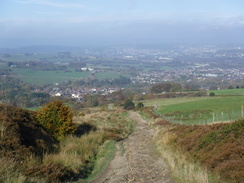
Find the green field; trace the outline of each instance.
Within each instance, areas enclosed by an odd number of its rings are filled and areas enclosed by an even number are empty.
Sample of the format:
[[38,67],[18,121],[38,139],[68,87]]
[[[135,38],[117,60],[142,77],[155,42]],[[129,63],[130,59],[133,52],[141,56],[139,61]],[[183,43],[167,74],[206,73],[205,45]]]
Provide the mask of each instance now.
[[91,72],[79,72],[71,71],[73,72],[55,71],[35,71],[31,69],[13,69],[13,71],[16,75],[17,78],[25,82],[32,84],[42,84],[53,83],[62,82],[70,80],[75,80],[83,78],[88,78],[90,73]]
[[[32,69],[31,69],[12,68],[13,72],[15,75],[15,77],[27,83],[40,85],[39,84],[55,83],[67,81],[72,81],[80,79],[84,79],[90,77],[91,77],[91,72],[85,72],[87,71],[81,72],[77,72],[73,69],[70,69],[71,72],[59,71],[36,71]],[[121,74],[117,72],[100,72],[95,74],[95,78],[98,79],[111,79],[118,78],[122,75]]]
[[109,79],[118,78],[122,75],[120,73],[114,72],[99,72],[95,74],[95,77],[98,79]]
[[215,95],[244,95],[244,89],[226,89],[224,90],[212,90],[208,91],[209,95],[211,92],[215,93]]
[[216,122],[229,121],[239,119],[243,116],[244,96],[220,96],[218,97],[186,97],[182,98],[166,99],[150,100],[143,102],[146,106],[153,106],[157,107],[157,113],[164,117],[173,122],[187,124],[200,124]]
[[3,62],[0,62],[0,69],[2,69],[7,68],[7,64]]
[[160,99],[144,100],[143,103],[145,106],[155,106],[153,107],[165,106],[173,104],[178,104],[186,102],[195,101],[204,100],[210,97],[182,97],[180,98],[170,98]]

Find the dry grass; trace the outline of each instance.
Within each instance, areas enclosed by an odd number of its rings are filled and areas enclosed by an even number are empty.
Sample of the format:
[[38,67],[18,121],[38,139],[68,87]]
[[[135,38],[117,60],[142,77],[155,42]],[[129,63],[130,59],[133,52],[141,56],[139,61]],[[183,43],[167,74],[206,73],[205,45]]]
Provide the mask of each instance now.
[[102,131],[98,131],[100,132],[90,132],[90,133],[80,137],[81,138],[72,136],[67,137],[61,142],[60,147],[60,152],[56,154],[53,154],[45,156],[44,160],[44,164],[48,164],[50,163],[55,164],[59,164],[70,169],[76,174],[82,173],[84,177],[88,176],[89,173],[91,173],[92,168],[94,165],[95,159],[101,145],[108,139],[107,136],[106,132]]
[[0,138],[1,140],[4,136],[6,132],[7,127],[6,126],[4,121],[1,121],[0,124]]
[[78,116],[74,118],[74,121],[79,124],[85,124],[83,123],[94,125],[92,126],[97,126],[99,130],[103,130],[109,132],[112,138],[113,135],[115,141],[116,140],[121,140],[128,137],[129,135],[133,130],[134,129],[134,125],[132,121],[131,121],[126,118],[127,114],[126,112],[122,111],[117,111],[113,112],[109,111],[93,111],[92,113],[86,114],[82,116]]
[[0,182],[11,182],[12,179],[18,179],[23,176],[21,175],[19,170],[18,169],[22,167],[17,167],[15,161],[11,159],[3,158],[1,158],[0,161]]
[[86,126],[88,129],[83,135],[79,136],[71,136],[67,137],[60,142],[60,149],[59,153],[46,155],[44,158],[44,164],[54,164],[61,165],[72,171],[75,175],[80,176],[76,179],[86,179],[90,176],[95,177],[100,171],[100,167],[108,161],[109,161],[110,157],[107,157],[107,153],[109,154],[113,154],[111,149],[114,149],[114,144],[108,143],[112,140],[120,140],[125,138],[133,131],[133,126],[131,121],[126,120],[126,113],[121,114],[112,112],[102,111],[93,111],[92,113],[79,115],[74,119],[75,123],[82,127]]
[[0,182],[9,183],[15,183],[34,182],[39,183],[50,182],[54,183],[75,181],[87,179],[90,175],[94,176],[100,172],[102,167],[110,160],[113,155],[115,147],[113,140],[121,140],[127,137],[133,131],[133,122],[126,120],[126,114],[122,111],[116,111],[92,110],[84,111],[74,120],[80,129],[72,136],[68,136],[62,139],[59,143],[54,139],[39,125],[34,121],[34,114],[27,111],[15,108],[8,110],[8,114],[2,113],[0,105],[0,143],[1,147],[0,166]]
[[171,147],[171,143],[177,138],[176,134],[172,133],[169,132],[168,129],[159,129],[155,135],[154,140],[162,156],[167,162],[174,176],[182,182],[187,182],[196,183],[194,182],[203,183],[208,183],[208,174],[206,169],[201,167],[199,164],[189,162],[189,158],[188,160],[185,155]]

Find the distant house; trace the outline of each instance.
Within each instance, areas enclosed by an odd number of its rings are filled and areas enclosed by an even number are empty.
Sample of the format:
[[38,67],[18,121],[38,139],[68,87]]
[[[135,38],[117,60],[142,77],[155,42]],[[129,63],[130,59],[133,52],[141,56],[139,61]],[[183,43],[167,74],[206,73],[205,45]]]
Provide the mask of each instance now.
[[80,69],[83,71],[87,71],[87,68],[85,67]]
[[81,71],[94,71],[94,68],[90,68],[85,67],[81,68]]
[[62,94],[58,92],[59,93],[54,94],[54,96],[58,97],[62,96]]
[[74,98],[80,98],[78,94],[71,94],[71,97]]

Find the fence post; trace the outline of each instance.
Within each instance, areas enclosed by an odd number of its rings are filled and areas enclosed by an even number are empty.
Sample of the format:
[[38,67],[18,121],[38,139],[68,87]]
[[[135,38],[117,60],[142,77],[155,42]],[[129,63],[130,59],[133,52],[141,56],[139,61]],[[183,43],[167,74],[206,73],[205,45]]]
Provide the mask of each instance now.
[[241,109],[241,118],[243,118],[243,112],[244,108],[242,104]]

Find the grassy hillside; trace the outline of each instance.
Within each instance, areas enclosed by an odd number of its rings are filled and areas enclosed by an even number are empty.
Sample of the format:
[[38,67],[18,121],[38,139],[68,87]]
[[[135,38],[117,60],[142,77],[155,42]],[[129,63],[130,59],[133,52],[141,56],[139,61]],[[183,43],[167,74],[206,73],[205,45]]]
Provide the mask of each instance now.
[[0,105],[0,182],[10,183],[15,182],[21,183],[28,182],[52,182],[79,181],[85,182],[93,178],[100,173],[107,163],[112,158],[115,151],[115,147],[114,143],[127,137],[133,131],[133,122],[126,119],[127,114],[122,111],[101,111],[101,109],[94,110],[85,110],[80,113],[74,119],[77,129],[73,135],[67,136],[59,141],[47,133],[47,132],[41,125],[36,122],[35,112],[25,110],[8,106]]
[[[47,133],[35,120],[35,113],[25,110],[9,106],[1,105],[0,108],[0,147],[0,182],[23,182],[28,179],[25,176],[25,172],[30,167],[37,163],[43,158],[44,154],[54,152],[58,147],[58,141]],[[65,169],[59,166],[55,166],[56,170],[65,172]],[[64,174],[59,177],[63,178]]]
[[151,125],[157,130],[154,137],[154,141],[158,148],[161,155],[168,163],[174,176],[182,183],[207,183],[205,182],[213,183],[217,183],[221,182],[226,183],[235,183],[244,182],[243,171],[244,173],[244,161],[243,157],[244,147],[243,140],[244,142],[244,120],[242,119],[228,123],[222,123],[207,125],[185,125],[173,124],[166,120],[160,118],[152,112],[152,108],[144,108],[141,114],[146,117],[151,121]]
[[208,91],[209,95],[211,92],[215,93],[215,95],[244,95],[244,89],[226,89],[224,90],[210,90]]
[[204,100],[209,97],[181,97],[179,98],[169,98],[155,99],[147,100],[143,100],[143,104],[147,107],[149,106],[153,106],[157,107],[170,105],[175,104],[179,104],[187,102],[196,101]]
[[171,125],[168,123],[162,121],[158,121],[156,125],[160,125],[159,129],[155,138],[162,155],[167,159],[173,171],[178,177],[183,179],[187,182],[220,182],[235,183],[244,182],[243,171],[244,173],[244,162],[243,157],[244,147],[243,143],[244,137],[244,120],[240,120],[235,122],[227,124],[201,125],[188,126],[186,125]]
[[161,115],[171,121],[176,123],[191,124],[202,124],[216,122],[229,121],[239,119],[244,116],[244,96],[217,96],[213,97],[190,97],[174,98],[166,99],[148,100],[142,102],[147,106],[153,106],[157,108],[157,114]]

